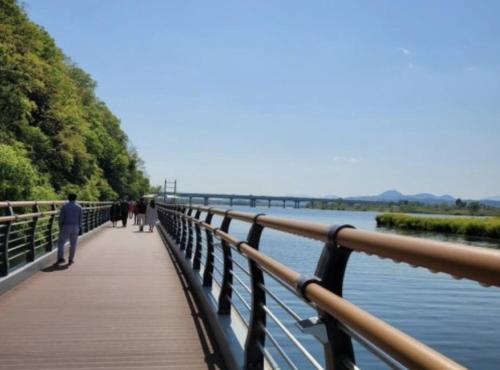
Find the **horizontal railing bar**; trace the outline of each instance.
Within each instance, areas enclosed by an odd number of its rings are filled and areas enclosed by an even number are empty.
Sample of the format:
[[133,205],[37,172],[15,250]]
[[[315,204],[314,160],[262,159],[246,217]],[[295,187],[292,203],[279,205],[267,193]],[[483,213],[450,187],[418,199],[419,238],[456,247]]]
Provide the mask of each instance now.
[[286,327],[273,313],[266,305],[262,305],[262,307],[266,312],[269,316],[278,326],[299,350],[306,358],[311,364],[315,369],[322,370],[323,368],[309,352],[296,338]]
[[233,291],[237,296],[243,304],[248,310],[250,312],[251,312],[251,308],[250,306],[244,299],[238,291],[234,286],[233,284],[229,284],[233,289]]
[[0,217],[0,222],[14,221],[26,219],[31,219],[36,217],[40,217],[57,214],[60,212],[58,211],[47,211],[45,212],[29,213],[25,214],[9,216],[4,216]]
[[424,344],[414,339],[344,299],[334,294],[326,289],[315,283],[311,283],[306,286],[305,291],[306,297],[315,303],[323,310],[327,312],[341,322],[351,327],[384,351],[397,361],[410,368],[421,369],[464,369],[464,367],[440,354]]
[[23,235],[16,238],[10,239],[9,240],[9,245],[11,244],[15,244],[16,242],[22,240],[31,238],[30,237],[30,235]]
[[[471,279],[487,285],[500,286],[500,251],[483,248],[416,238],[412,237],[387,234],[347,228],[342,228],[337,235],[337,242],[344,247],[360,252],[372,254],[417,266],[424,267],[435,271],[444,272],[459,277]],[[261,226],[325,242],[329,242],[330,225],[288,219],[272,216],[259,215],[229,210],[227,215],[246,222],[253,222],[253,220]],[[226,211],[212,208],[208,211],[212,214],[224,215]],[[220,229],[215,234],[221,234]],[[187,216],[179,212],[183,217]]]
[[30,244],[30,242],[27,242],[16,246],[12,248],[9,248],[8,251],[10,253],[19,249],[24,248]]
[[375,346],[367,340],[350,328],[340,322],[339,326],[342,331],[347,334],[354,339],[369,351],[379,358],[382,361],[390,368],[396,370],[405,370],[406,368],[393,359],[384,352],[379,348]]
[[39,249],[48,244],[48,242],[46,242],[38,244],[35,248],[35,250]]
[[24,225],[29,225],[33,223],[34,221],[33,219],[29,219],[25,221],[14,222],[12,225],[12,227],[16,227]]
[[[0,201],[0,208],[13,207],[24,207],[40,205],[63,205],[67,203],[67,201]],[[92,205],[111,205],[113,202],[102,202],[82,201],[78,201],[78,204],[87,205],[87,204]]]
[[11,261],[21,256],[26,255],[29,251],[26,250],[22,252],[17,254],[18,255],[16,255],[9,257],[9,261]]
[[237,312],[244,324],[247,328],[248,330],[249,323],[247,319],[246,319],[242,313],[235,304],[233,299],[232,298],[228,298],[228,299],[231,303],[232,307]]
[[298,370],[298,368],[295,364],[288,356],[279,343],[274,337],[270,331],[261,323],[259,323],[261,328],[266,334],[266,336],[270,339],[274,346],[278,351],[281,356],[285,361],[289,367],[293,369]]
[[231,256],[230,260],[242,271],[248,276],[250,276],[250,272],[246,269],[237,261],[233,258]]
[[280,369],[278,364],[276,362],[272,356],[262,345],[263,344],[258,343],[258,347],[260,351],[261,351],[268,362],[272,369]]
[[288,313],[291,317],[297,321],[301,321],[302,319],[300,316],[287,305],[278,297],[272,292],[263,284],[259,284],[260,287],[265,290],[266,293]]
[[251,290],[236,274],[235,275],[231,269],[231,274],[234,278],[238,279],[237,280],[244,288],[248,293],[251,293]]

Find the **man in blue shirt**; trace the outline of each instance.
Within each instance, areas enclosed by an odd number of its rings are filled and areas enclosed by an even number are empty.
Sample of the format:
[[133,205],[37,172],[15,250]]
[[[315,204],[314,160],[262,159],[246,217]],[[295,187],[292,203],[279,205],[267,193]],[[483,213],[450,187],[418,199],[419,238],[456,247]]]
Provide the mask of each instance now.
[[60,212],[59,223],[60,231],[58,245],[58,259],[56,263],[57,265],[65,263],[64,254],[64,245],[69,238],[70,243],[70,248],[68,266],[73,264],[78,237],[80,231],[82,216],[82,207],[76,203],[76,194],[72,193],[68,195],[69,202],[62,207]]

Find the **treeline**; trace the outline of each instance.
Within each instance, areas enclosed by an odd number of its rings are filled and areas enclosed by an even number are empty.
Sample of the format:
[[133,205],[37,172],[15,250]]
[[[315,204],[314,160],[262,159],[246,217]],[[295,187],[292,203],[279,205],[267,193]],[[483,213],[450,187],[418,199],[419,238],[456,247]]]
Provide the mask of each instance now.
[[54,41],[44,29],[30,21],[21,6],[14,0],[0,0],[0,200],[37,199],[50,199],[59,198],[70,191],[78,192],[80,199],[111,199],[119,197],[136,198],[149,190],[149,181],[144,172],[141,160],[120,127],[120,121],[95,94],[96,84],[89,75],[70,61],[56,45]]
[[376,216],[377,226],[407,230],[418,231],[425,231],[483,237],[500,238],[500,218],[496,217],[486,218],[456,217],[452,218],[448,217],[433,217],[413,216],[402,214],[391,214],[387,213]]
[[405,213],[442,214],[456,215],[489,216],[500,216],[500,207],[494,207],[475,201],[464,202],[459,199],[454,203],[443,203],[429,204],[418,202],[407,201],[405,200],[397,202],[359,202],[352,200],[337,199],[325,204],[318,202],[314,202],[307,207],[311,208],[337,210],[362,211],[384,212]]

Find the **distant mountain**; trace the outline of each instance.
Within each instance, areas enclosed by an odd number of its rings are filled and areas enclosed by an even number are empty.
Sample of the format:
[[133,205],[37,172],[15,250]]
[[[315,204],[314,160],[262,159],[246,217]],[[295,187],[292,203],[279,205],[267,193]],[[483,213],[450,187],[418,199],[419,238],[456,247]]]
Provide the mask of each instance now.
[[480,200],[481,203],[487,205],[495,207],[500,207],[500,196],[491,196],[493,197],[488,197],[484,199]]
[[388,202],[411,201],[433,204],[440,203],[453,203],[457,199],[449,195],[440,195],[440,196],[428,193],[423,193],[411,195],[406,195],[396,190],[389,190],[377,195],[367,196],[358,196],[348,197],[344,199],[351,200],[363,201],[382,202]]

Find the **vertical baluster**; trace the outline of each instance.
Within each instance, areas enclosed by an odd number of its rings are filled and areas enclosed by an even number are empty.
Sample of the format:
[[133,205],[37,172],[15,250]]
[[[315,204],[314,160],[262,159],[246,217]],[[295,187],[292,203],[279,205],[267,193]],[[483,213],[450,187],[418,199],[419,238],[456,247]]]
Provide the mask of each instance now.
[[180,244],[180,249],[183,250],[184,250],[186,246],[187,234],[187,222],[185,216],[185,209],[183,206],[180,216],[181,235]]
[[[245,360],[244,364],[246,369],[263,369],[264,365],[264,357],[262,349],[265,347],[265,339],[266,337],[264,329],[266,325],[266,314],[264,307],[266,300],[265,290],[263,288],[265,283],[264,279],[264,275],[258,264],[249,259],[249,268],[251,279],[252,295],[251,314],[247,336],[245,343]],[[263,229],[257,222],[258,217],[263,214],[257,214],[254,218],[253,222],[248,234],[247,243],[253,248],[258,250],[260,239]]]
[[86,214],[87,214],[86,221],[86,228],[85,233],[89,232],[90,231],[91,223],[91,205],[87,203]]
[[[339,245],[336,240],[338,232],[344,228],[354,228],[350,225],[334,225],[330,230],[328,236],[328,241],[324,247],[315,272],[315,276],[320,279],[322,286],[336,294],[338,296],[342,297],[344,276],[349,257],[351,253],[351,249],[345,248]],[[337,320],[322,310],[318,309],[318,313],[319,317],[325,326],[328,340],[324,343],[325,363],[327,369],[336,369],[343,368],[345,359],[354,364],[355,360],[351,337],[341,329]],[[303,293],[308,282],[313,280],[302,280],[298,288]]]
[[55,204],[53,201],[50,208],[52,212],[54,212],[50,217],[48,222],[47,233],[47,237],[46,239],[47,243],[45,249],[46,247],[46,252],[48,252],[52,251],[53,245],[53,230],[54,222],[56,217],[56,213],[55,213],[57,209]]
[[187,232],[187,242],[185,254],[185,258],[187,259],[191,259],[192,255],[193,241],[193,236],[194,232],[193,228],[193,224],[191,220],[192,208],[189,208],[187,212],[186,222]]
[[180,245],[182,236],[182,225],[181,208],[179,205],[177,208],[176,206],[175,221],[175,234],[176,238],[175,239],[177,244]]
[[[0,268],[0,276],[7,276],[9,272],[9,255],[8,250],[10,234],[13,222],[12,220],[5,223],[4,234],[2,244],[2,264]],[[10,203],[7,208],[6,216],[14,216],[15,214],[12,207],[11,208]]]
[[[204,273],[203,276],[203,286],[210,287],[212,286],[213,274],[214,266],[213,268],[214,258],[214,254],[213,256],[214,251],[213,236],[212,231],[206,228],[206,235],[207,253]],[[204,222],[210,225],[212,221],[213,215],[209,209]]]
[[[232,293],[233,276],[232,273],[233,266],[232,262],[231,249],[229,245],[223,240],[221,240],[221,245],[223,252],[223,277],[218,302],[218,314],[230,314]],[[229,230],[230,224],[232,219],[229,215],[230,210],[227,210],[221,225],[220,230],[227,233]]]
[[[32,219],[32,223],[30,232],[29,243],[29,249],[27,253],[26,254],[26,261],[29,262],[33,262],[35,259],[36,250],[35,252],[36,242],[36,229],[39,217],[35,215]],[[40,211],[38,206],[36,201],[32,207],[32,212],[35,213],[39,213]]]
[[[195,226],[196,246],[193,261],[193,270],[198,270],[200,269],[201,261],[200,263],[201,258],[202,240],[201,233],[201,229],[198,223],[196,223]],[[201,211],[198,209],[195,214],[194,218],[197,220],[200,220]]]

